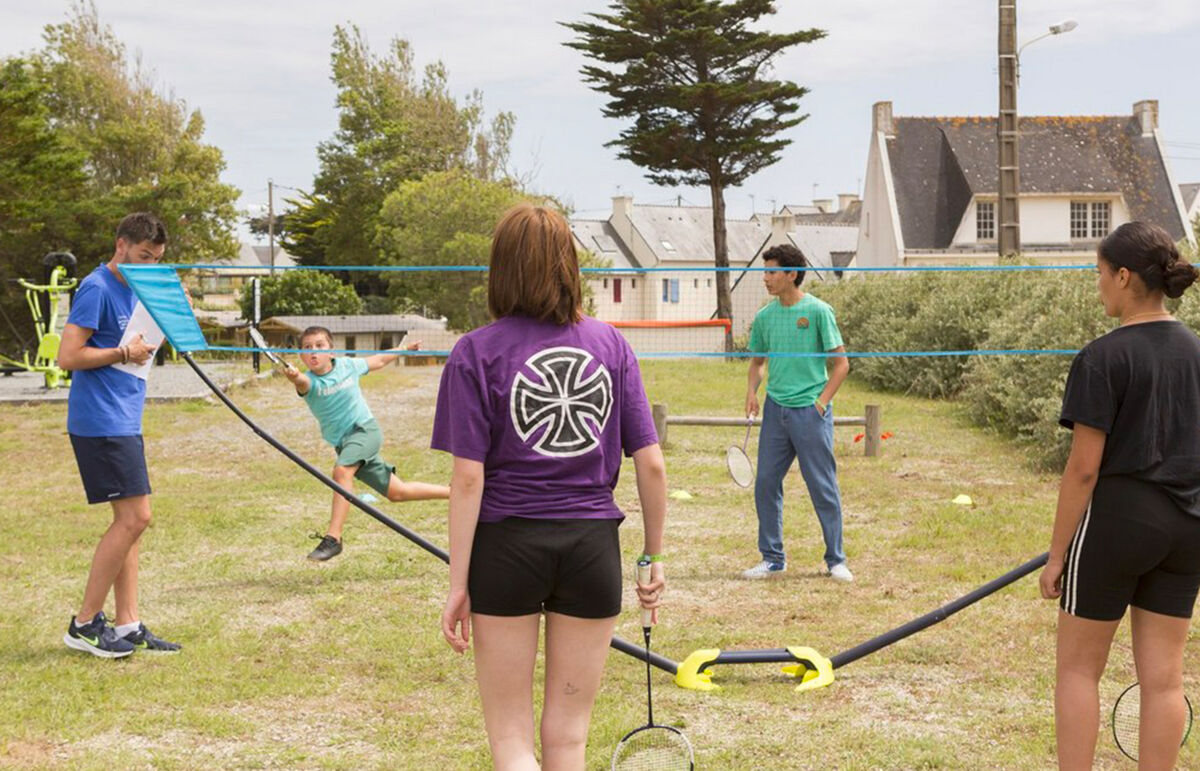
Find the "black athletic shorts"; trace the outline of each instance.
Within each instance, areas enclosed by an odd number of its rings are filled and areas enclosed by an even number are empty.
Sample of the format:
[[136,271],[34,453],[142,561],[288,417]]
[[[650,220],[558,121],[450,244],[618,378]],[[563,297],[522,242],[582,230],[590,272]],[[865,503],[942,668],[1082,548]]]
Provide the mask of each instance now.
[[1120,620],[1129,605],[1160,614],[1190,619],[1200,587],[1200,519],[1184,513],[1160,487],[1128,477],[1107,476],[1099,478],[1088,508],[1068,548],[1063,577],[1060,605],[1065,612],[1081,618],[1105,621]]
[[479,523],[476,528],[471,557],[468,586],[472,612],[488,615],[515,616],[535,614],[543,611],[583,618],[608,618],[620,614],[622,583],[618,529],[619,519],[541,519],[510,517],[498,522]]
[[144,453],[143,436],[90,437],[71,434],[70,438],[89,504],[103,503],[151,493]]

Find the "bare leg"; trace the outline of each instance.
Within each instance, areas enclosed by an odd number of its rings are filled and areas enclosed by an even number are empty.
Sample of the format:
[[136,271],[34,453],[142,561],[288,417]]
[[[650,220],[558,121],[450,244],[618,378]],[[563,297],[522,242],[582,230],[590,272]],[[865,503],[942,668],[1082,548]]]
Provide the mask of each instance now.
[[[343,528],[349,512],[350,505],[348,499],[336,492],[333,495],[331,517],[327,534],[341,541]],[[332,474],[332,478],[339,486],[348,491],[353,492],[354,475],[358,467],[344,466],[339,465],[334,467]]]
[[545,771],[582,771],[585,767],[585,751],[592,709],[601,681],[616,617],[601,619],[585,619],[547,612],[545,698],[541,724],[541,743]]
[[1138,768],[1143,771],[1174,768],[1179,751],[1186,719],[1186,710],[1182,682],[1183,656],[1191,619],[1164,615],[1133,607],[1131,611],[1133,650],[1140,688],[1139,757]]
[[[149,496],[143,495],[112,501],[113,521],[100,540],[93,557],[82,604],[76,617],[82,622],[89,621],[102,610],[109,591],[125,569],[127,556],[150,521],[151,515]],[[137,577],[135,554],[132,573],[126,577],[126,583],[132,582],[134,605],[136,609],[136,585]]]
[[511,617],[471,614],[477,678],[494,767],[498,771],[535,771],[539,768],[534,747],[532,689],[533,673],[538,644],[539,614]]
[[123,565],[115,580],[113,587],[116,614],[114,623],[119,626],[125,624],[132,623],[140,619],[138,607],[138,564],[140,548],[140,537],[130,548]]
[[388,501],[397,502],[437,499],[447,499],[449,495],[449,487],[444,485],[438,485],[420,482],[404,482],[396,475],[392,473],[387,493]]
[[1057,680],[1055,696],[1055,713],[1059,767],[1065,771],[1088,770],[1092,768],[1099,726],[1099,701],[1098,684],[1105,667],[1112,639],[1120,621],[1098,621],[1074,617],[1060,610],[1058,620],[1057,651]]

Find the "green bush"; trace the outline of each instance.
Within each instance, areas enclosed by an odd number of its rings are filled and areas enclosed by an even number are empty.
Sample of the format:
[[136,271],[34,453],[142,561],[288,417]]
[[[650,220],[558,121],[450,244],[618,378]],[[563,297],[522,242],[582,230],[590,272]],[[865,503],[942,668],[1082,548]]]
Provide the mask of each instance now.
[[[363,303],[352,288],[330,273],[316,270],[297,269],[281,271],[278,275],[261,279],[261,318],[283,315],[356,315],[362,312]],[[251,319],[253,314],[253,282],[248,282],[243,288],[239,303],[243,318]]]

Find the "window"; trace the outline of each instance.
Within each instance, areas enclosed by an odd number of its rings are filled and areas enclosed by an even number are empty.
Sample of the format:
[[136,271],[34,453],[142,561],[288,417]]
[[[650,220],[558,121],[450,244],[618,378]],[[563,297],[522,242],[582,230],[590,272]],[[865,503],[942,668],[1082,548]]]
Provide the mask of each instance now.
[[622,303],[622,280],[619,278],[614,278],[612,282],[612,292],[613,290],[612,299],[613,303]]
[[977,240],[994,240],[996,236],[995,203],[990,201],[981,201],[977,203]]
[[699,279],[694,279],[693,286],[694,290],[699,288]]
[[609,283],[607,278],[606,278],[602,280],[602,288],[604,289],[608,289]]
[[631,279],[630,286],[631,290],[636,290],[636,279]]
[[706,279],[706,287],[711,289],[712,285],[712,279],[710,278],[711,279]]
[[662,279],[662,302],[679,303],[679,295],[680,283],[679,279]]
[[[355,336],[351,335],[347,335],[345,338],[344,348],[348,351],[354,351],[356,348],[356,340]],[[348,353],[347,356],[355,356],[356,354],[352,353]]]
[[383,334],[381,337],[379,346],[381,350],[388,350],[394,347],[393,338],[391,334]]
[[1093,238],[1103,238],[1108,234],[1110,227],[1110,206],[1109,202],[1093,202],[1091,205],[1091,234]]
[[1108,234],[1111,224],[1111,203],[1107,201],[1072,201],[1070,205],[1070,236],[1072,240],[1085,239],[1100,239]]

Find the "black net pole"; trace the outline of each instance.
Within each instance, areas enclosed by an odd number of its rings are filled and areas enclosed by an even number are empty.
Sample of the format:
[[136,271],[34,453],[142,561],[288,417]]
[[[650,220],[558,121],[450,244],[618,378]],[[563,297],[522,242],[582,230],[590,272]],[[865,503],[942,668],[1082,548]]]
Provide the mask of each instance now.
[[1025,563],[1017,568],[938,609],[834,656],[830,660],[835,669],[855,661],[933,625],[1005,587],[1043,566],[1047,562],[1048,552]]
[[[208,376],[198,365],[187,351],[180,354],[198,376],[228,408],[256,434],[299,466],[327,486],[344,497],[358,508],[447,564],[449,560],[448,553],[391,519],[350,492],[346,491],[321,471],[306,461],[259,426],[236,405]],[[610,646],[641,661],[646,661],[645,650],[615,635],[610,642]],[[651,664],[672,674],[677,673],[677,663],[653,652],[649,660]]]

